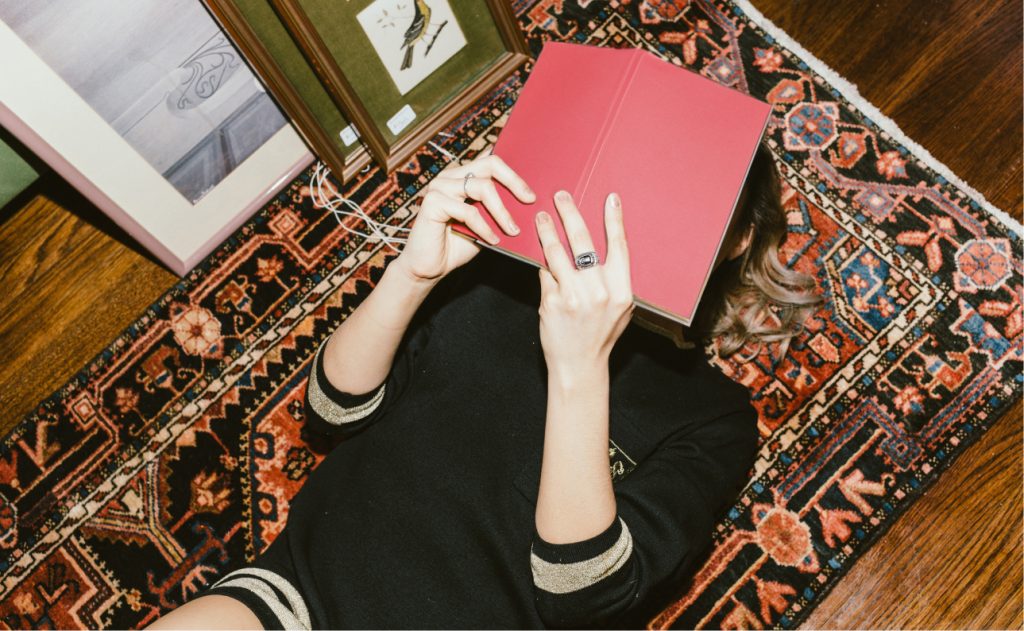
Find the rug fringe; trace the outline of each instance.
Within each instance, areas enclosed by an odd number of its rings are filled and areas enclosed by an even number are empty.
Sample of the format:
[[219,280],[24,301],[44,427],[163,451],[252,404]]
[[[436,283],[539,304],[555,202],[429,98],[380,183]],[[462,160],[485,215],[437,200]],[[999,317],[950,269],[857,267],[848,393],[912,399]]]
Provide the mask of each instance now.
[[1024,237],[1024,226],[1006,212],[993,205],[978,191],[969,185],[933,156],[922,146],[908,137],[901,129],[899,125],[861,95],[855,84],[847,80],[817,57],[811,53],[754,7],[749,0],[730,0],[762,29],[791,51],[796,54],[812,68],[814,72],[822,76],[850,102],[867,114],[874,123],[914,153],[915,157],[947,180],[965,191],[970,197],[990,214],[1019,236]]

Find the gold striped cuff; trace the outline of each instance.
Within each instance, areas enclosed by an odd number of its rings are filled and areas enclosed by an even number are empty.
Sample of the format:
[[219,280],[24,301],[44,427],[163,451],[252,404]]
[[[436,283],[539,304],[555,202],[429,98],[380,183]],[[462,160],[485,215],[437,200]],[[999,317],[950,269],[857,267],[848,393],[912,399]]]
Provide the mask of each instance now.
[[[310,615],[304,601],[298,591],[288,580],[276,573],[262,568],[241,568],[226,575],[212,586],[215,587],[240,587],[248,590],[260,598],[274,614],[285,629],[299,629],[308,630],[312,628]],[[276,589],[285,596],[287,603],[282,603],[273,589]]]
[[381,403],[384,395],[386,383],[382,383],[372,398],[364,403],[353,407],[343,407],[330,398],[321,386],[317,375],[323,349],[326,345],[326,340],[318,349],[311,366],[309,379],[308,396],[309,403],[314,411],[328,422],[335,425],[340,425],[360,420],[372,413]]
[[544,560],[531,550],[531,566],[534,583],[537,587],[545,591],[557,594],[564,594],[580,590],[590,586],[612,574],[626,563],[632,553],[633,541],[630,531],[622,518],[618,517],[621,524],[621,533],[613,545],[604,552],[592,558],[577,562],[557,563]]

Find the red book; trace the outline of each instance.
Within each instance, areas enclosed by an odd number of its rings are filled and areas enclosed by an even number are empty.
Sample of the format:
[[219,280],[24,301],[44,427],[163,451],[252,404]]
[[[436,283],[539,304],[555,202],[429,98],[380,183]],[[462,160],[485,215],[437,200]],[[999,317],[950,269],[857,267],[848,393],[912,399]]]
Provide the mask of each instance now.
[[523,205],[499,183],[498,194],[523,232],[516,236],[507,235],[495,224],[481,201],[474,202],[502,241],[492,247],[463,225],[453,224],[454,229],[481,244],[540,267],[546,264],[536,233],[534,216],[540,209],[550,212],[568,254],[572,256],[554,205],[553,194],[561,188],[571,193],[587,225],[602,263],[605,259],[604,202],[610,191],[620,194],[630,254],[632,288],[638,305],[687,325],[691,323],[771,111],[771,105],[665,61],[642,49],[617,49],[559,42],[546,42],[493,150],[535,190],[538,201]]

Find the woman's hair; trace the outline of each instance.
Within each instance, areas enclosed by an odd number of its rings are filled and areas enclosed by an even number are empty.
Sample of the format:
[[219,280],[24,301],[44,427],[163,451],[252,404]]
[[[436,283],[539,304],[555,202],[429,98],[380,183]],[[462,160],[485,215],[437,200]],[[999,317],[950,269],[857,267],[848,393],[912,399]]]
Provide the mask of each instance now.
[[777,358],[784,357],[792,338],[802,330],[804,321],[821,302],[813,277],[789,268],[781,262],[779,248],[787,235],[787,217],[782,205],[780,180],[770,151],[763,141],[758,147],[738,204],[732,229],[721,246],[727,255],[752,230],[750,244],[738,258],[721,262],[710,280],[707,290],[709,302],[698,316],[695,327],[717,341],[715,351],[720,358],[730,356],[747,347],[748,352],[740,356],[740,361],[749,361],[761,351],[765,344],[778,343]]

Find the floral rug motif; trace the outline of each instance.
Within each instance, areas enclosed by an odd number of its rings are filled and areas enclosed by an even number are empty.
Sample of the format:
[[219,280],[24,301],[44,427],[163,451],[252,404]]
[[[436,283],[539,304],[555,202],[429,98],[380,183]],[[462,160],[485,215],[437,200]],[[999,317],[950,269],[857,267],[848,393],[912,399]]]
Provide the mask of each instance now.
[[[985,429],[1022,395],[1022,238],[871,120],[814,71],[726,0],[514,0],[512,4],[535,55],[548,39],[615,47],[639,47],[775,105],[767,134],[783,175],[790,232],[783,254],[791,265],[814,275],[827,301],[783,362],[722,363],[723,370],[749,388],[759,413],[763,445],[750,482],[718,529],[707,562],[649,622],[650,628],[795,628],[849,568]],[[12,628],[126,628],[143,626],[269,545],[284,523],[292,497],[329,447],[301,436],[303,388],[314,349],[371,290],[393,252],[378,241],[353,237],[310,201],[308,171],[282,191],[200,266],[158,300],[88,365],[0,442],[0,621]],[[428,145],[388,178],[373,169],[341,189],[379,219],[403,226],[414,216],[414,196],[446,162]],[[468,159],[494,142],[532,65],[527,64],[448,127],[434,142]]]

